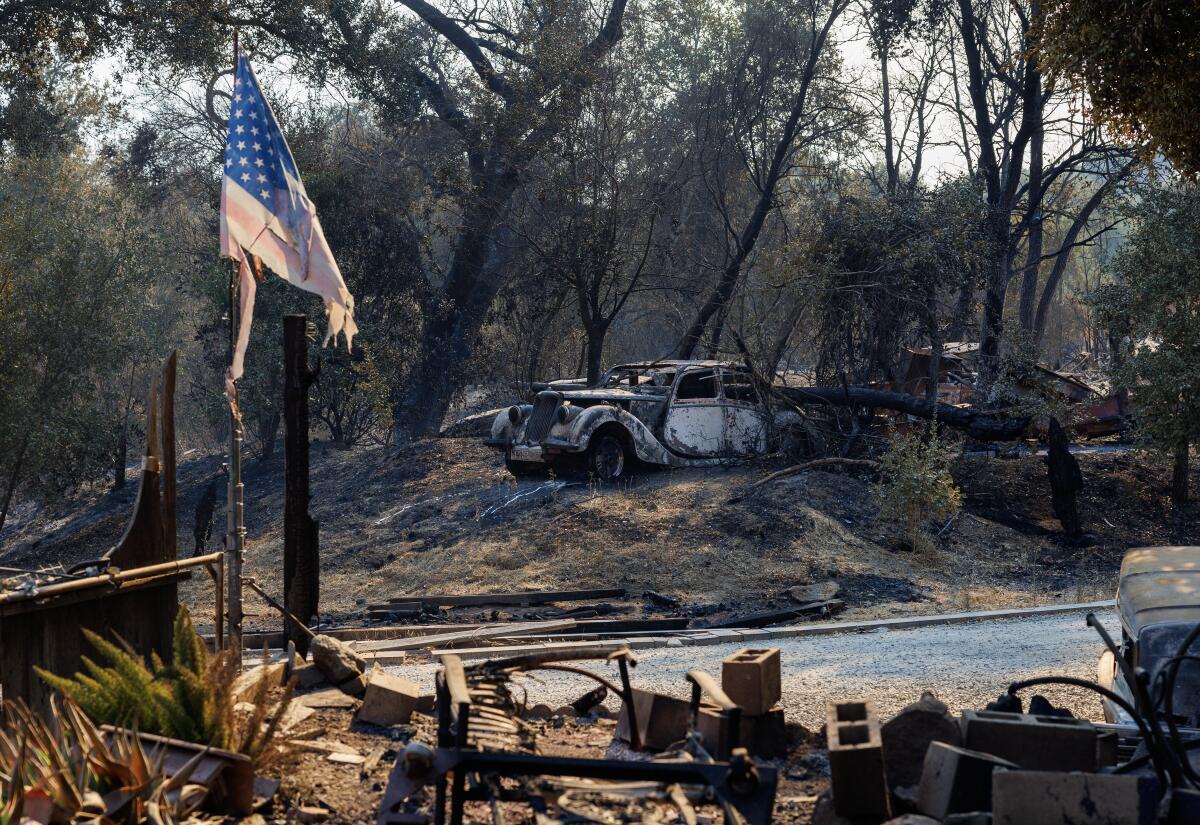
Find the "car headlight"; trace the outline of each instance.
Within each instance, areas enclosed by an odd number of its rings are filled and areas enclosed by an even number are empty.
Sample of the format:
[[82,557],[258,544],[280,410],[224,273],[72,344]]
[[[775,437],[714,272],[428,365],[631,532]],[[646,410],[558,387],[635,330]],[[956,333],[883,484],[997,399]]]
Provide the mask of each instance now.
[[509,420],[514,426],[520,423],[522,416],[522,412],[519,406],[513,405],[508,410],[508,416]]

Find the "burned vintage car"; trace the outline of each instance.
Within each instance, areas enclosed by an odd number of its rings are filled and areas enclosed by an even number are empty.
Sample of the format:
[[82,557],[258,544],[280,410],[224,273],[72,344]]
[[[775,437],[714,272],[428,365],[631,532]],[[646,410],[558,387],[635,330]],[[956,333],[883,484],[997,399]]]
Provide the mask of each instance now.
[[573,381],[553,382],[537,394],[533,404],[517,404],[497,415],[485,444],[504,452],[508,469],[517,475],[556,470],[581,470],[601,480],[614,480],[627,474],[635,461],[667,467],[703,466],[731,458],[762,453],[768,449],[770,412],[746,367],[728,362],[687,360],[624,364],[610,369],[594,387]]
[[[1200,546],[1161,546],[1130,549],[1123,559],[1118,582],[1117,602],[1122,632],[1118,652],[1120,658],[1106,651],[1099,662],[1098,683],[1118,695],[1141,714],[1147,713],[1145,698],[1149,698],[1162,718],[1169,712],[1176,724],[1189,727],[1200,727],[1200,649],[1200,641],[1193,638],[1185,650],[1184,645],[1200,622]],[[1105,697],[1103,704],[1106,721],[1128,724],[1133,718],[1117,703]],[[1148,677],[1146,694],[1130,683],[1130,676],[1142,670]]]

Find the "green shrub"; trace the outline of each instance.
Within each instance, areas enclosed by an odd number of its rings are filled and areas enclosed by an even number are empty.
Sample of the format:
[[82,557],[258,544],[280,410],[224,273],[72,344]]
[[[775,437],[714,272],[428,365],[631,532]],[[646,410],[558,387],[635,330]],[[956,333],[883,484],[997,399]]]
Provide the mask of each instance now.
[[115,644],[86,629],[82,632],[106,664],[83,656],[84,671],[69,679],[35,668],[39,676],[54,688],[70,698],[95,721],[244,753],[254,759],[262,754],[290,700],[290,688],[275,708],[272,722],[263,729],[268,710],[270,685],[265,671],[256,686],[252,700],[255,710],[243,721],[234,712],[233,684],[237,675],[235,653],[223,653],[211,657],[191,621],[186,607],[181,606],[174,624],[174,642],[170,667],[153,654],[149,666],[127,643]]
[[924,526],[931,520],[947,519],[958,513],[961,506],[961,492],[955,484],[952,473],[955,451],[942,443],[935,421],[927,430],[902,433],[893,431],[889,438],[889,448],[880,461],[880,479],[873,489],[880,504],[880,517],[901,522],[906,538],[914,551],[932,552],[934,545]]

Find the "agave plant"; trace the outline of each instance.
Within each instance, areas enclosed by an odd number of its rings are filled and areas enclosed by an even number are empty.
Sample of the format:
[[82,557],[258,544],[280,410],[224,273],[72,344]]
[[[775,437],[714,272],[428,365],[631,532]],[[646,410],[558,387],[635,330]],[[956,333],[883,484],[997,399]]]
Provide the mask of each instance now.
[[67,679],[35,668],[40,677],[62,694],[70,697],[92,718],[102,723],[125,727],[246,754],[253,759],[262,756],[291,700],[290,685],[279,703],[270,703],[270,685],[265,671],[251,698],[255,710],[245,719],[234,713],[233,685],[237,674],[235,654],[225,653],[210,655],[190,620],[186,607],[181,606],[175,622],[172,660],[169,666],[153,653],[149,665],[126,643],[115,644],[84,628],[83,633],[106,664],[83,656],[84,670]]
[[0,825],[25,822],[62,823],[83,818],[116,823],[147,823],[169,825],[192,811],[202,800],[206,789],[186,783],[205,752],[201,752],[169,778],[164,769],[164,753],[148,754],[135,732],[124,730],[103,733],[71,698],[53,698],[51,705],[51,725],[22,702],[4,702],[4,726],[0,731]]

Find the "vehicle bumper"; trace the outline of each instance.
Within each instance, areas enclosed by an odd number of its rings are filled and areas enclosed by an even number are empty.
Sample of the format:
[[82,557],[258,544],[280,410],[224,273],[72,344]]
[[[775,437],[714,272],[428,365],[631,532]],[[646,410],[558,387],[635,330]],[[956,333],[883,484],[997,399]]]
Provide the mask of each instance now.
[[513,444],[508,447],[508,458],[513,461],[530,462],[545,462],[545,454],[541,446],[533,445]]
[[576,454],[584,451],[584,447],[562,439],[550,438],[545,440],[539,445],[535,445],[487,440],[485,444],[506,452],[510,460],[528,462],[549,462],[555,455],[570,454]]
[[549,453],[576,453],[583,452],[586,448],[582,445],[556,438],[547,438],[542,443],[542,447]]

